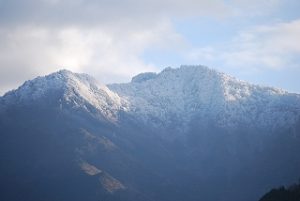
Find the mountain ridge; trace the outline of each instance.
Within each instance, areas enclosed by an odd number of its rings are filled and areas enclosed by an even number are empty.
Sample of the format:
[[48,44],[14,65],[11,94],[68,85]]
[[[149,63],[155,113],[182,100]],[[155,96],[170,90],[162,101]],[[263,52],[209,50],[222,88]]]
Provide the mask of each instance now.
[[7,93],[1,98],[3,102],[31,101],[42,97],[50,91],[60,91],[65,101],[69,103],[72,102],[73,107],[83,107],[86,111],[88,107],[94,107],[107,119],[113,121],[117,121],[119,113],[125,112],[134,116],[138,115],[144,122],[155,122],[153,126],[168,124],[175,120],[181,122],[186,125],[196,116],[201,118],[207,116],[218,122],[220,126],[230,127],[236,127],[239,123],[244,124],[260,124],[268,127],[276,121],[276,125],[287,126],[294,124],[299,119],[300,103],[300,95],[289,93],[283,90],[274,88],[250,84],[223,73],[217,71],[204,66],[182,66],[179,68],[167,68],[159,73],[142,73],[133,77],[131,82],[127,83],[103,85],[87,74],[83,74],[73,73],[67,70],[62,70],[43,77],[39,77],[25,83],[16,90],[11,91]]
[[[227,125],[244,117],[246,113],[240,113],[244,110],[250,114],[253,113],[251,108],[257,108],[256,114],[252,114],[252,120],[256,119],[255,115],[266,108],[272,108],[279,113],[280,107],[291,107],[292,105],[299,110],[300,106],[300,94],[291,94],[285,91],[279,89],[268,87],[262,87],[258,85],[253,85],[235,78],[208,68],[204,66],[182,66],[176,69],[168,68],[156,75],[150,74],[150,79],[137,82],[134,81],[129,83],[107,85],[113,91],[114,91],[133,105],[134,110],[147,121],[149,115],[161,122],[167,122],[171,116],[181,116],[180,121],[188,121],[196,115],[201,117],[216,115],[212,118],[219,118],[215,116],[221,116],[220,125],[223,123]],[[271,114],[267,114],[260,118],[264,119]],[[242,122],[245,124],[254,122]],[[294,107],[289,109],[294,111]],[[140,75],[145,76],[145,74]]]

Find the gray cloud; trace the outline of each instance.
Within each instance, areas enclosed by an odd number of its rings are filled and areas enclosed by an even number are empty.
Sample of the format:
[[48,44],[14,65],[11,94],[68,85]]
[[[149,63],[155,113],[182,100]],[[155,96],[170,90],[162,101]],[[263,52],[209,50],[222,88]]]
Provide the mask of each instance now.
[[111,22],[125,24],[132,24],[139,25],[156,22],[155,20],[171,16],[169,15],[180,16],[210,15],[218,17],[222,17],[229,14],[230,9],[223,1],[215,0],[188,0],[184,1],[178,0],[165,0],[161,1],[157,0],[125,0],[121,1],[117,0],[91,0],[87,1],[83,0],[28,0],[24,1],[14,0],[2,0],[0,4],[0,23],[3,25],[12,25],[28,23],[45,26],[45,25],[62,26],[71,25],[76,26],[80,25],[89,26],[101,25],[106,24],[111,27]]

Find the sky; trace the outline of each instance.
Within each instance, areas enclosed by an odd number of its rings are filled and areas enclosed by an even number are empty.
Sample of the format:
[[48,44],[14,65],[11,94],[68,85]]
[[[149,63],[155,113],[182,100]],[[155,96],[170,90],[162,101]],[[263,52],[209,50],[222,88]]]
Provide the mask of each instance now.
[[252,83],[282,88],[291,92],[300,93],[300,1],[294,0],[143,0],[0,0],[0,96],[9,90],[16,88],[25,81],[40,75],[45,75],[61,69],[68,69],[74,72],[83,72],[93,76],[102,83],[129,82],[134,75],[143,72],[159,72],[163,69],[170,66],[175,68],[181,65],[204,65]]

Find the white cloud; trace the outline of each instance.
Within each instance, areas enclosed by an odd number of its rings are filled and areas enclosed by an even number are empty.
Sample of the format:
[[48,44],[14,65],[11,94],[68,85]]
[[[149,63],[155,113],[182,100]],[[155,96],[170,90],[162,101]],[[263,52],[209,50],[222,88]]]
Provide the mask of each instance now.
[[143,71],[156,71],[157,67],[143,62],[140,57],[144,50],[151,46],[156,46],[162,48],[174,47],[181,44],[182,40],[181,36],[175,33],[169,21],[162,21],[154,26],[141,30],[126,30],[114,28],[114,29],[103,28],[99,26],[88,29],[82,29],[78,27],[68,27],[57,29],[50,29],[49,27],[25,26],[9,29],[0,29],[0,74],[2,78],[0,82],[1,87],[5,90],[10,87],[15,87],[25,80],[30,79],[38,75],[47,74],[62,68],[66,68],[78,72],[84,72],[93,75],[102,82],[115,82],[128,81],[134,75]]
[[233,41],[227,52],[221,55],[222,58],[228,65],[240,67],[264,68],[277,69],[296,67],[300,67],[300,65],[295,65],[295,61],[299,62],[300,56],[300,47],[298,41],[300,41],[300,20],[295,20],[295,21],[283,23],[279,23],[274,25],[262,26],[258,26],[248,30],[241,32]]
[[214,60],[214,56],[216,53],[213,47],[201,47],[199,48],[194,48],[186,54],[187,59],[193,62],[193,61],[197,62],[198,61],[209,61]]
[[0,6],[0,94],[9,88],[16,87],[26,80],[42,74],[46,74],[62,68],[68,68],[75,71],[90,73],[103,82],[111,82],[128,80],[133,75],[142,71],[156,70],[155,66],[145,63],[139,56],[149,47],[164,48],[175,48],[182,44],[182,37],[173,30],[171,22],[171,17],[183,17],[208,15],[220,18],[228,15],[229,9],[223,1],[215,0],[194,0],[180,1],[166,0],[162,1],[156,0],[129,0],[119,1],[93,0],[89,1],[81,0],[30,0],[26,1],[10,0],[2,0]]
[[191,48],[185,56],[187,58],[195,62],[203,62],[211,65],[220,64],[224,67],[229,68],[234,68],[246,72],[246,71],[250,72],[269,69],[270,70],[280,70],[288,68],[300,68],[299,62],[300,60],[300,47],[299,43],[300,39],[300,20],[296,20],[289,22],[283,22],[271,25],[260,26],[256,26],[243,31],[242,31],[231,40],[215,46],[203,47],[197,47]]
[[270,13],[270,11],[274,11],[275,10],[283,4],[284,2],[280,0],[263,0],[265,1],[257,0],[231,0],[227,3],[230,5],[231,9],[235,15],[239,16],[243,15],[244,16],[250,16],[265,15]]

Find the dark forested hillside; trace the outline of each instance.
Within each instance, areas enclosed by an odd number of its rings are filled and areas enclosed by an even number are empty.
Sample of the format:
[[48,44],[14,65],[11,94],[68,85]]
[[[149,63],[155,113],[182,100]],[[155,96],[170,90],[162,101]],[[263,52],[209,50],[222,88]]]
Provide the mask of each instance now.
[[295,184],[287,188],[284,187],[284,186],[277,188],[273,189],[269,192],[264,195],[259,201],[300,201],[300,182],[297,184]]

